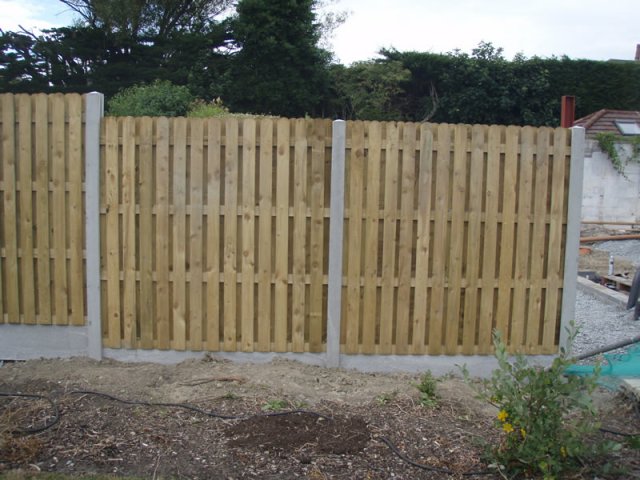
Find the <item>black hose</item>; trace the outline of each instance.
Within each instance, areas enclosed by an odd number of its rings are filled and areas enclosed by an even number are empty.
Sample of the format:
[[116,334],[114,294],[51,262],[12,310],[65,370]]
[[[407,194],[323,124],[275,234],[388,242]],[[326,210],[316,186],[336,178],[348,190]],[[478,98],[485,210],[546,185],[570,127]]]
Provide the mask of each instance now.
[[24,428],[20,428],[13,431],[14,434],[29,435],[42,432],[52,427],[60,421],[60,413],[57,404],[49,397],[43,395],[33,394],[11,393],[6,393],[0,392],[0,396],[4,397],[21,398],[26,398],[38,400],[43,400],[48,402],[53,412],[53,419],[38,427]]
[[428,471],[450,475],[473,476],[477,476],[492,475],[496,473],[494,471],[486,470],[480,471],[456,472],[452,470],[443,468],[435,467],[429,465],[417,463],[409,458],[401,452],[399,450],[389,439],[383,436],[375,437],[382,442],[397,456],[405,462],[412,466]]
[[227,420],[244,420],[256,417],[269,417],[282,416],[296,414],[303,414],[315,416],[329,420],[333,419],[329,416],[317,412],[300,409],[282,411],[238,416],[226,415],[220,414],[213,411],[208,411],[189,404],[181,403],[152,402],[122,399],[112,395],[100,392],[89,390],[75,390],[67,393],[77,395],[90,395],[103,397],[117,402],[129,405],[137,405],[153,407],[165,407],[180,408],[202,414],[206,416]]

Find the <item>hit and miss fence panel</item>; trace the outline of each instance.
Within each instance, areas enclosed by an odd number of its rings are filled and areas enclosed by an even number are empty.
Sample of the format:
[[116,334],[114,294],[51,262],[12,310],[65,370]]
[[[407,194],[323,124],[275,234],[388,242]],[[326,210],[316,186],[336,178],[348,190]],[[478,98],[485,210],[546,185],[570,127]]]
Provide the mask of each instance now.
[[192,350],[321,352],[324,348],[326,308],[329,182],[330,173],[331,122],[322,120],[254,119],[116,118],[106,117],[102,129],[102,170],[103,274],[103,326],[106,346]]
[[[331,123],[325,120],[106,118],[101,123],[101,217],[102,327],[105,346],[166,349],[318,352],[326,349],[331,137]],[[563,129],[363,122],[347,123],[341,337],[342,353],[467,354],[491,352],[491,329],[499,329],[512,348],[532,353],[555,353],[559,341],[571,148],[569,131]],[[83,98],[78,95],[4,95],[0,95],[0,323],[85,324],[85,299],[83,215]]]
[[344,353],[417,354],[490,353],[492,329],[500,330],[512,349],[535,353],[557,353],[560,325],[570,159],[570,135],[567,129],[362,122],[347,123],[343,306],[341,341]]
[[83,98],[79,95],[22,95],[0,94],[0,323],[35,324],[83,325],[85,321],[83,238]]

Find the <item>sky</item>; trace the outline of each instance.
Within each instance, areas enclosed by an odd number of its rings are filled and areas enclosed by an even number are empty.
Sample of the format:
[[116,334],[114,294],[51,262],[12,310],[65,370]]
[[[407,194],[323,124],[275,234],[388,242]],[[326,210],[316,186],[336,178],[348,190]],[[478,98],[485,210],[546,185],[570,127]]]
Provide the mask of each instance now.
[[[394,0],[330,0],[329,9],[350,12],[347,20],[334,33],[331,44],[336,57],[343,64],[375,58],[380,48],[394,48],[400,51],[418,51],[436,53],[445,53],[458,49],[467,54],[483,40],[504,49],[504,55],[510,60],[517,52],[529,57],[536,55],[541,57],[560,56],[598,60],[619,59],[633,60],[640,38],[640,0],[634,0]],[[0,27],[4,30],[16,30],[19,24],[28,29],[39,29],[71,24],[73,17],[68,8],[57,0],[0,0]]]

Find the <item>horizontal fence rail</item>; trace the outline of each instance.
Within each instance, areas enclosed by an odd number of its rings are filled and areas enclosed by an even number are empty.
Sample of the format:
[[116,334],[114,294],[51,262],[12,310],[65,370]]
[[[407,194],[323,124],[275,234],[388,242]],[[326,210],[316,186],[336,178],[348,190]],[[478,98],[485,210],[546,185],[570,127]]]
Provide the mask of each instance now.
[[[104,347],[119,348],[261,352],[328,352],[328,312],[339,312],[335,341],[343,354],[489,354],[492,350],[492,330],[501,331],[511,350],[534,354],[556,353],[560,341],[571,166],[571,135],[568,129],[347,121],[342,162],[332,165],[332,123],[326,120],[228,117],[214,119],[105,117],[100,121],[99,170],[99,263],[100,291],[98,297]],[[0,323],[85,325],[87,312],[84,223],[84,144],[83,96],[77,95],[1,95],[0,100]],[[332,176],[344,173],[344,195],[332,206]],[[329,235],[330,211],[342,226],[341,249]],[[329,273],[330,255],[342,268]],[[329,295],[331,281],[342,295]]]

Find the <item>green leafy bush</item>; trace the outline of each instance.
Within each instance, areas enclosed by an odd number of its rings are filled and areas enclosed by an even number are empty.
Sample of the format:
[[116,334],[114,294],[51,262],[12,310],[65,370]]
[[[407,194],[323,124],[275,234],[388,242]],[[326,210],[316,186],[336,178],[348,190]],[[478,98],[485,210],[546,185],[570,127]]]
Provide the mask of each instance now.
[[218,98],[210,102],[206,102],[202,99],[198,99],[193,102],[190,107],[187,116],[192,117],[204,118],[225,116],[230,115],[229,109],[225,106],[220,98]]
[[167,81],[158,80],[148,85],[138,85],[122,90],[109,100],[107,106],[108,114],[114,116],[166,116],[173,117],[186,115],[194,99],[187,87],[175,85]]
[[[512,363],[499,333],[494,333],[495,355],[499,365],[490,379],[483,382],[483,388],[479,390],[479,396],[499,408],[494,426],[501,431],[501,439],[498,445],[488,445],[488,455],[490,464],[499,469],[505,478],[526,478],[530,476],[540,476],[546,479],[567,478],[563,475],[581,468],[587,462],[621,446],[610,442],[599,441],[592,436],[599,428],[591,398],[591,394],[597,386],[599,367],[593,377],[564,376],[564,371],[572,363],[564,348],[549,368],[529,365],[524,356],[518,355]],[[570,342],[575,338],[575,332],[570,334]],[[464,375],[469,380],[468,373]]]

